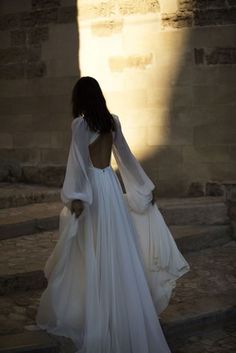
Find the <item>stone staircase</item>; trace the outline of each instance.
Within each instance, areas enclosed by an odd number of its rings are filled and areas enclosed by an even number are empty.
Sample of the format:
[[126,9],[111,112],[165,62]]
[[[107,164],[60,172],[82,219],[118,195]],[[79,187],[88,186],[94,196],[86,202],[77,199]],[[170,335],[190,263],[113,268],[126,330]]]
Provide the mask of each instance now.
[[[1,184],[0,189],[0,353],[21,352],[28,352],[35,353],[48,352],[63,353],[73,351],[69,341],[48,334],[42,331],[30,332],[26,330],[24,326],[33,324],[40,296],[46,285],[46,281],[43,275],[43,268],[46,261],[56,243],[58,222],[58,216],[62,206],[59,200],[59,189],[32,185],[16,184]],[[180,333],[187,335],[199,330],[204,330],[215,325],[219,326],[225,322],[236,321],[236,310],[235,306],[236,288],[235,263],[236,243],[232,235],[232,228],[228,214],[227,207],[222,197],[199,197],[197,198],[167,199],[159,199],[157,203],[172,233],[179,248],[191,266],[191,271],[178,280],[168,307],[160,316],[160,321],[173,353],[175,353],[175,342]]]

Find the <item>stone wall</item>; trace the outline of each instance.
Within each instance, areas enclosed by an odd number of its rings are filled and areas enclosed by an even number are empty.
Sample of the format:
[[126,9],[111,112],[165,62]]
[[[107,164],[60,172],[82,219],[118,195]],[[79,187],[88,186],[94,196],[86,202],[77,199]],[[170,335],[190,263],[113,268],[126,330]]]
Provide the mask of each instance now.
[[[5,161],[3,178],[7,178],[21,175],[26,180],[46,182],[52,184],[61,184],[68,149],[70,117],[70,99],[71,89],[79,74],[97,77],[105,94],[110,110],[120,116],[124,133],[134,153],[159,189],[159,196],[187,195],[201,195],[205,193],[207,183],[214,181],[220,183],[236,179],[235,145],[236,137],[235,109],[236,105],[236,2],[231,0],[81,0],[74,4],[72,0],[35,0],[14,1],[0,0],[1,17],[0,22],[0,55],[1,115],[0,158]],[[24,167],[17,167],[17,161]],[[9,159],[15,162],[9,165]]]
[[[58,174],[58,169],[61,171],[59,181],[62,177],[62,169],[58,167],[65,164],[70,136],[71,109],[70,102],[71,90],[79,75],[78,51],[79,47],[79,38],[77,20],[77,9],[75,1],[61,0],[0,0],[0,117],[1,121],[0,138],[0,176],[2,180],[14,180],[20,178],[32,181],[42,181],[52,182],[52,178]],[[47,166],[56,164],[56,172]],[[40,165],[45,168],[36,168]]]

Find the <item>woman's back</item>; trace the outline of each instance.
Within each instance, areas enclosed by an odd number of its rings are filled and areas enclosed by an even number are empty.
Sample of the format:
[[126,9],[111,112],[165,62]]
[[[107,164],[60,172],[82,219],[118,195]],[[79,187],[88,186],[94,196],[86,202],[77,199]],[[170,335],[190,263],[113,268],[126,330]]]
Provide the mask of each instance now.
[[[113,139],[113,135],[112,131],[109,132],[101,134],[97,134],[95,135],[96,137],[94,141],[89,144],[89,149],[90,159],[93,166],[97,168],[101,169],[105,168],[110,165],[111,156],[112,150]],[[91,135],[91,139],[92,141],[94,136],[92,133]]]

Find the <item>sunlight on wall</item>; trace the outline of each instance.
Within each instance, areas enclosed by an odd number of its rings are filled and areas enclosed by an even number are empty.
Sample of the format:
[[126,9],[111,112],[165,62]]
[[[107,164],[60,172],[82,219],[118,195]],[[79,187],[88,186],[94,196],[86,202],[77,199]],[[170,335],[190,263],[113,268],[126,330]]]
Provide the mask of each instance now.
[[124,134],[131,148],[137,157],[141,160],[158,149],[158,146],[165,145],[168,139],[169,132],[168,109],[173,86],[178,73],[178,68],[182,59],[187,34],[179,33],[174,36],[167,31],[162,30],[160,22],[160,9],[142,7],[139,12],[139,7],[146,5],[149,1],[132,1],[130,7],[122,8],[123,1],[108,2],[93,1],[89,3],[81,0],[78,3],[78,20],[80,37],[79,63],[82,77],[88,75],[96,78],[99,82],[106,98],[110,111],[118,115],[122,123]]

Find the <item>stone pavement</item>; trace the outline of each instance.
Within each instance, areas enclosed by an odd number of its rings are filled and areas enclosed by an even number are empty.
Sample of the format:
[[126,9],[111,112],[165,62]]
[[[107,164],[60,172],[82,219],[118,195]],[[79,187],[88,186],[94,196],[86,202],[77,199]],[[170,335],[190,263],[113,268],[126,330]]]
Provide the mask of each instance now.
[[[186,319],[194,313],[195,308],[198,308],[198,302],[202,298],[206,304],[209,299],[212,303],[220,295],[225,297],[230,293],[236,298],[236,265],[235,261],[236,247],[236,242],[232,241],[222,246],[206,249],[196,252],[187,253],[185,256],[191,267],[191,271],[178,280],[169,305],[165,311],[160,316],[161,322],[166,324],[179,317]],[[33,324],[42,289],[41,290],[21,291],[4,296],[0,296],[0,332],[2,335],[23,332],[25,325]],[[2,252],[6,257],[11,258],[14,250],[14,246],[21,241],[22,246],[18,249],[22,249],[25,259],[21,254],[20,256],[22,267],[18,270],[23,271],[28,269],[26,263],[35,260],[36,266],[43,266],[45,260],[50,252],[49,248],[44,253],[40,250],[37,257],[37,251],[32,251],[35,245],[34,241],[26,242],[26,249],[24,249],[23,238],[15,238],[2,241],[1,243],[11,243],[12,249],[7,253]],[[39,235],[43,237],[45,246],[40,249],[45,250],[48,246],[52,249],[55,243],[55,234],[49,232],[46,234],[35,235],[35,241]],[[12,273],[15,269],[10,260],[9,273]],[[188,312],[190,307],[193,312]],[[26,257],[29,260],[25,261]],[[25,264],[25,269],[22,264]]]
[[171,352],[176,353],[236,353],[236,322],[228,322],[219,327],[212,328],[196,332],[192,335],[190,335],[181,339],[172,340],[170,343]]

